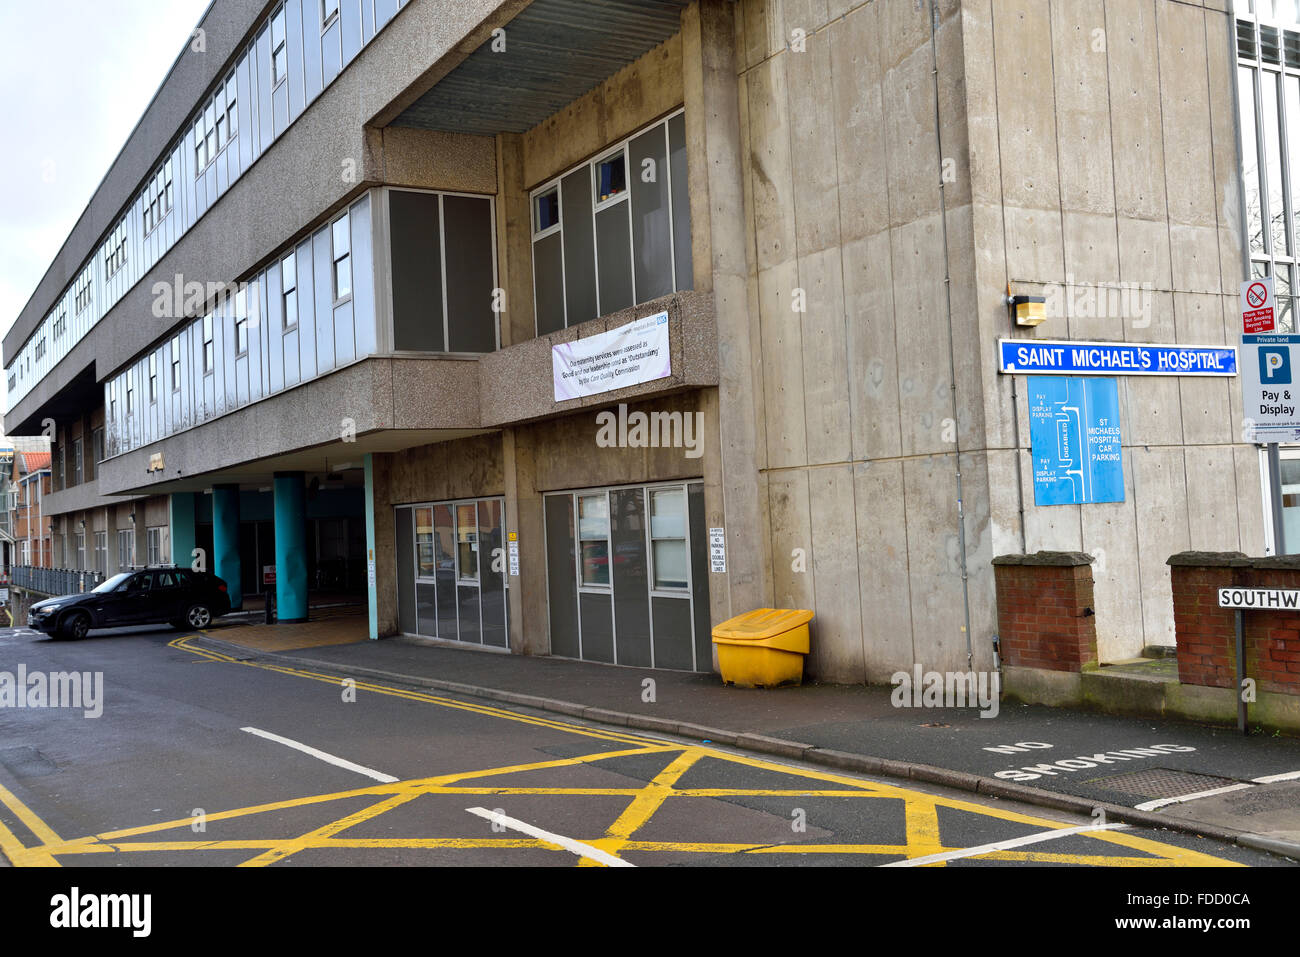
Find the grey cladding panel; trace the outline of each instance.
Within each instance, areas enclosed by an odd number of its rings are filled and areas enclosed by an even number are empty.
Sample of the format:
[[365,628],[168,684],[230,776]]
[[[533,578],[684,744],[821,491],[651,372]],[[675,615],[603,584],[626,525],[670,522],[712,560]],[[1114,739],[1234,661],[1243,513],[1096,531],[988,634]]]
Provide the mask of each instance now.
[[394,190],[389,194],[392,273],[393,316],[396,349],[440,352],[444,349],[438,195]]
[[648,667],[651,663],[650,639],[648,563],[645,542],[645,500],[643,488],[612,490],[610,494],[611,514],[612,563],[615,625],[618,638],[618,664]]
[[443,202],[445,221],[448,331],[450,352],[489,352],[496,350],[496,314],[493,309],[494,270],[493,265],[494,246],[490,201],[484,198],[445,196]]
[[629,207],[627,200],[601,210],[596,213],[596,228],[599,305],[601,314],[608,314],[634,305],[630,252]]
[[399,631],[413,634],[418,633],[415,602],[414,565],[414,544],[411,508],[400,508],[396,510],[396,530],[395,547],[397,562],[397,582],[399,625]]
[[546,542],[551,654],[566,657],[579,658],[579,647],[576,596],[576,550],[572,495],[554,495],[545,497]]
[[589,166],[585,165],[563,179],[561,183],[561,229],[564,237],[565,291],[567,305],[568,325],[575,325],[597,317],[593,227],[591,212],[591,174]]
[[634,260],[637,297],[642,302],[673,293],[673,266],[671,254],[671,231],[667,155],[663,125],[657,125],[629,143]]
[[554,233],[536,242],[533,246],[537,332],[540,336],[563,329],[565,325],[561,238],[560,233]]

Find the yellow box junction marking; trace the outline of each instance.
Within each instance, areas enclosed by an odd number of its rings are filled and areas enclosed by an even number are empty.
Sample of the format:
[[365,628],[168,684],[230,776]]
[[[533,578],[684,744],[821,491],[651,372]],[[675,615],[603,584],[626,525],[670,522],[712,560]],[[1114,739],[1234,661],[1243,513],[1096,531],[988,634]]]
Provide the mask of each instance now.
[[[416,838],[362,838],[345,836],[345,832],[425,795],[543,795],[565,797],[628,797],[628,806],[597,836],[569,835],[616,857],[626,853],[665,853],[805,855],[829,854],[862,856],[864,864],[918,858],[962,849],[943,845],[938,810],[943,808],[1056,831],[1061,822],[816,769],[788,765],[706,746],[681,744],[505,710],[488,705],[356,680],[357,689],[626,745],[620,749],[531,763],[466,771],[296,798],[207,814],[206,823],[248,818],[273,812],[373,797],[364,807],[293,837],[252,839],[137,839],[190,828],[190,818],[109,831],[72,840],[62,839],[10,791],[0,786],[0,800],[31,833],[37,843],[29,846],[0,821],[0,850],[17,866],[59,865],[58,858],[84,854],[225,850],[257,852],[240,866],[267,866],[306,850],[385,849],[538,849],[569,853],[557,845],[540,839],[511,837]],[[644,841],[634,837],[667,801],[677,798],[713,798],[733,796],[834,797],[902,802],[906,827],[904,844]],[[1141,853],[1129,855],[1064,853],[1039,849],[992,851],[971,859],[1106,866],[1239,866],[1235,862],[1126,833],[1098,829],[1077,835]],[[621,758],[659,754],[668,762],[648,784],[623,788],[477,785],[475,781],[535,771],[571,768]],[[678,788],[685,773],[704,758],[807,780],[809,788]],[[243,666],[339,685],[338,677],[286,666],[238,659],[191,645],[192,635],[168,643],[208,661]],[[600,866],[585,858],[579,866]]]

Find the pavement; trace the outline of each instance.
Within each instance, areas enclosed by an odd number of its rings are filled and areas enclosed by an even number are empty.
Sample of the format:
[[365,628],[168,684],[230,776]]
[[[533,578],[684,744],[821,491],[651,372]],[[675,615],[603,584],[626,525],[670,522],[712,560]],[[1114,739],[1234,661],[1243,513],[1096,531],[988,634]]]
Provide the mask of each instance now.
[[816,684],[761,690],[725,686],[718,675],[632,668],[548,657],[512,655],[406,637],[364,641],[365,618],[340,611],[319,621],[280,626],[217,623],[194,642],[243,660],[279,662],[332,675],[385,680],[573,716],[611,726],[633,728],[850,771],[938,785],[1136,825],[1160,827],[1300,859],[1300,740],[1270,733],[1240,734],[1234,730],[1171,719],[1139,718],[1005,702],[985,718],[975,709],[894,707],[890,687]]

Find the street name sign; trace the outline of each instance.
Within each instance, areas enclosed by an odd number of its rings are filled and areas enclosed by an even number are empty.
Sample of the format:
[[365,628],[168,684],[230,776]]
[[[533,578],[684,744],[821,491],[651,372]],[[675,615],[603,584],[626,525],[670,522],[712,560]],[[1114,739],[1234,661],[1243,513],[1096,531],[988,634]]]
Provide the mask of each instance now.
[[1126,343],[1064,340],[1000,339],[999,344],[1000,372],[1004,374],[1208,376],[1231,377],[1237,374],[1237,352],[1233,346]]
[[1234,588],[1226,587],[1218,589],[1218,605],[1223,608],[1269,610],[1293,610],[1300,611],[1300,590],[1245,588]]

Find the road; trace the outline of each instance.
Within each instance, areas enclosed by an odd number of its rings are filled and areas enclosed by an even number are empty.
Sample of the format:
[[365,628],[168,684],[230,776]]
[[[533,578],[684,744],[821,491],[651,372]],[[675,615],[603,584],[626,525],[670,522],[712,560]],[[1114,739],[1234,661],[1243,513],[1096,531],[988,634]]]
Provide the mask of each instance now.
[[159,628],[92,637],[82,642],[54,641],[24,628],[0,629],[0,672],[31,675],[76,671],[103,676],[103,698],[93,708],[0,706],[0,853],[12,865],[354,866],[359,865],[573,866],[738,865],[969,866],[1035,864],[1130,866],[1276,865],[1290,863],[1270,855],[1165,831],[1149,831],[936,788],[922,788],[759,757],[713,745],[626,731],[399,685],[344,681],[336,676],[217,654],[183,634]]

